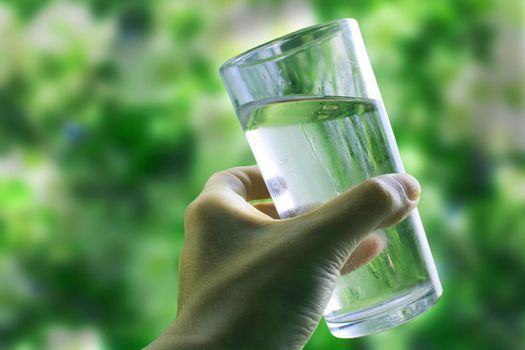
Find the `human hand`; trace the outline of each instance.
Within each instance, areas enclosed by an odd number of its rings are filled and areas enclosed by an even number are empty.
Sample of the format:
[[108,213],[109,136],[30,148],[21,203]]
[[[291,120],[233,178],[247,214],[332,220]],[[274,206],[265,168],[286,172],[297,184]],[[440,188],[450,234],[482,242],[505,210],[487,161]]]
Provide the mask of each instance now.
[[147,349],[298,349],[303,347],[317,326],[333,291],[337,278],[367,262],[380,253],[385,244],[381,236],[370,233],[379,228],[392,225],[402,220],[416,206],[420,192],[419,183],[407,174],[384,175],[367,180],[353,187],[336,198],[302,215],[288,219],[279,219],[273,204],[249,204],[252,200],[269,198],[269,193],[257,166],[233,168],[213,175],[198,198],[189,205],[185,213],[185,239],[179,266],[178,314],[175,321]]

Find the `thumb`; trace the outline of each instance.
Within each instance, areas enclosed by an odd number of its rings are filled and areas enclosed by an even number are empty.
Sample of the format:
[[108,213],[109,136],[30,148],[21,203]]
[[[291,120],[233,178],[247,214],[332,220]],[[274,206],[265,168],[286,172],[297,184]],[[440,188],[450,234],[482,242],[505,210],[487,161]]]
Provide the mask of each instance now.
[[346,248],[345,254],[349,254],[367,234],[378,228],[393,225],[405,218],[418,202],[421,190],[418,181],[408,174],[388,174],[368,179],[355,186],[334,199],[303,215],[289,220],[296,221],[301,221],[301,226],[306,228],[301,234],[311,236],[301,241],[307,244],[314,244],[312,248],[327,243],[338,248]]

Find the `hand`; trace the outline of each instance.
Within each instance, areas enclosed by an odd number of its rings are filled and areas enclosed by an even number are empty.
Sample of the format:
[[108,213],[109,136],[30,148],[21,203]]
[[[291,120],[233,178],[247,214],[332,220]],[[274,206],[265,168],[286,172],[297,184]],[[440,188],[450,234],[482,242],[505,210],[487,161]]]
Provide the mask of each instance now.
[[349,272],[378,255],[384,246],[383,237],[369,232],[399,222],[416,206],[421,188],[416,180],[407,174],[385,175],[364,181],[332,200],[302,215],[293,218],[280,220],[273,204],[250,205],[251,200],[270,197],[258,168],[253,166],[235,168],[214,174],[209,180],[200,196],[187,207],[185,215],[185,242],[180,258],[179,275],[178,314],[176,319],[148,349],[294,349],[302,348],[317,326],[340,274]]

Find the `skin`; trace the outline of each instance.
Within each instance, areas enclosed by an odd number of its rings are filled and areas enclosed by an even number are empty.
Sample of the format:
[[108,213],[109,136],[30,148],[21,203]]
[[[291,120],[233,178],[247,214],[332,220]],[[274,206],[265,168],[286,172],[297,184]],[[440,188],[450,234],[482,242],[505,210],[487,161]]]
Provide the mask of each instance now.
[[185,241],[180,258],[179,271],[178,313],[175,321],[146,349],[301,349],[313,333],[329,300],[339,276],[348,273],[377,256],[386,244],[382,236],[373,232],[377,229],[399,223],[415,207],[419,199],[420,186],[414,178],[406,174],[384,175],[364,181],[330,201],[294,218],[279,219],[274,206],[268,203],[252,205],[249,201],[271,197],[257,166],[234,168],[214,174],[209,180],[202,192],[187,208],[185,214]]

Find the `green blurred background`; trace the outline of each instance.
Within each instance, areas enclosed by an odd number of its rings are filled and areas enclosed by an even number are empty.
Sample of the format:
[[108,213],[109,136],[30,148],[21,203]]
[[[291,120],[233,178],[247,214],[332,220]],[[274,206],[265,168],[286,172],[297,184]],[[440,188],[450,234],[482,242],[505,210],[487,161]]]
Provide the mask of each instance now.
[[147,344],[173,319],[176,311],[177,261],[183,238],[183,209],[198,194],[208,176],[219,169],[255,163],[217,72],[221,63],[244,50],[301,27],[341,17],[358,18],[407,170],[421,180],[423,191],[420,209],[444,288],[444,296],[434,308],[412,322],[379,335],[353,340],[334,339],[322,322],[305,349],[525,349],[525,9],[523,1],[483,0],[400,1],[368,0],[260,1],[250,0],[188,1],[111,1],[99,0],[68,2],[22,0],[0,3],[0,349],[43,349],[137,349]]

